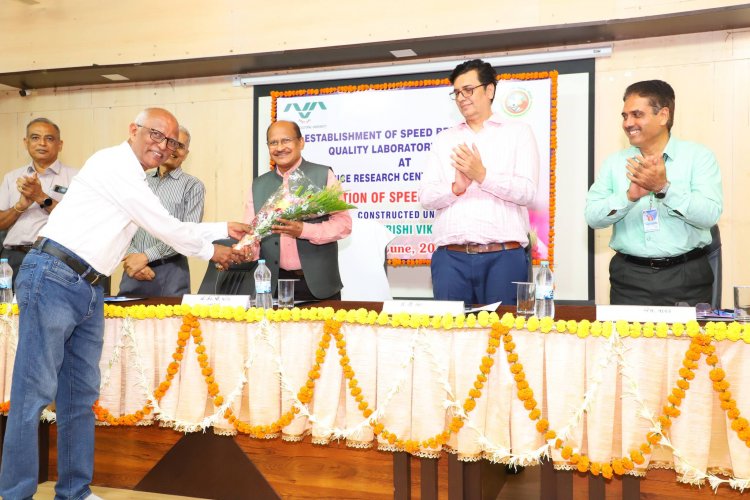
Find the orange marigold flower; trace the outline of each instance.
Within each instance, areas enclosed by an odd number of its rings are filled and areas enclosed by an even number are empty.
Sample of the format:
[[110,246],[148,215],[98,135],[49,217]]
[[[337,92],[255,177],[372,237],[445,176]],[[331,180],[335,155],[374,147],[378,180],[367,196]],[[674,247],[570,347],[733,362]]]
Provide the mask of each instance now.
[[524,407],[525,409],[530,411],[536,408],[537,404],[536,400],[533,398],[531,398],[524,401]]
[[736,401],[732,399],[728,400],[730,401],[721,401],[720,404],[722,409],[726,411],[728,411],[736,408]]
[[545,442],[556,438],[556,432],[553,430],[548,430],[544,435]]
[[516,346],[515,343],[511,342],[506,342],[504,346],[505,351],[510,352],[514,350]]
[[518,390],[517,395],[520,400],[525,401],[533,397],[533,391],[528,388]]
[[682,389],[684,390],[688,390],[689,388],[689,383],[688,381],[683,379],[679,379],[677,382],[677,386]]
[[579,461],[577,465],[577,470],[582,473],[584,473],[588,472],[590,461],[589,463],[589,458],[585,456],[582,456]]
[[522,380],[518,382],[517,383],[516,385],[518,390],[520,390],[528,388],[529,386],[528,382],[526,380]]
[[572,454],[572,448],[569,446],[564,446],[561,451],[561,455],[563,459],[567,460],[571,458]]
[[469,396],[475,399],[477,399],[481,397],[482,393],[477,389],[473,388],[469,390]]
[[525,380],[525,374],[522,372],[514,375],[514,378],[515,382],[521,382],[521,381]]
[[714,365],[718,364],[718,357],[714,354],[712,354],[708,356],[706,360],[706,363],[711,366],[716,366]]
[[540,419],[536,424],[536,428],[539,433],[543,433],[546,432],[549,426],[549,422],[545,419]]
[[671,421],[668,416],[663,415],[659,417],[659,421],[662,428],[665,429],[671,427]]
[[507,359],[508,363],[515,363],[518,359],[518,354],[514,353],[510,353],[507,355]]
[[740,431],[748,427],[748,420],[743,417],[739,417],[739,418],[734,419],[731,424],[731,428],[735,431]]
[[611,479],[613,476],[613,470],[612,466],[608,463],[604,463],[601,467],[601,471],[602,475],[605,479]]
[[710,377],[712,381],[717,382],[723,380],[725,377],[725,373],[723,369],[719,368],[715,368],[710,371]]
[[468,398],[464,403],[463,408],[467,413],[472,411],[475,408],[476,404],[475,400]]
[[597,476],[600,474],[601,470],[601,465],[597,462],[593,462],[589,465],[589,469],[592,475]]
[[672,394],[670,394],[667,399],[669,403],[675,406],[679,406],[681,403],[681,399]]
[[672,394],[676,397],[680,399],[683,399],[685,396],[685,391],[678,387],[672,389]]
[[530,420],[537,420],[541,415],[541,410],[538,408],[534,408],[529,412],[529,416]]
[[642,464],[646,461],[645,460],[642,453],[638,450],[631,450],[630,455],[630,457],[633,463],[638,464]]
[[522,372],[523,368],[522,364],[518,363],[515,363],[510,366],[510,372],[514,374],[518,374]]
[[713,382],[713,387],[715,391],[720,392],[728,389],[729,387],[729,383],[725,380],[724,380],[717,382]]
[[726,390],[719,393],[719,399],[722,401],[729,401],[732,399],[732,395],[730,391]]
[[633,462],[627,457],[623,457],[621,460],[624,469],[629,470],[633,470],[634,466]]
[[640,447],[640,451],[644,454],[651,454],[652,452],[652,450],[648,443],[642,443]]
[[727,417],[730,419],[735,419],[740,416],[740,411],[736,407],[727,410]]
[[614,459],[612,462],[612,469],[614,473],[618,475],[622,475],[625,474],[626,470],[624,468],[620,459]]
[[223,396],[216,396],[214,399],[214,404],[217,408],[218,407],[222,405],[224,401]]
[[690,370],[686,368],[682,367],[679,370],[679,375],[684,379],[688,380],[692,380],[695,376],[695,374]]

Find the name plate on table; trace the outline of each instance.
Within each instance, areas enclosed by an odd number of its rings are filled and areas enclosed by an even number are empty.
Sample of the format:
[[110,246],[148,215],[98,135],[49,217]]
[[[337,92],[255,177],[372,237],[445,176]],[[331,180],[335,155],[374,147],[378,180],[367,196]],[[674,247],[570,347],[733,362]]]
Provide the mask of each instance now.
[[694,307],[647,306],[621,305],[596,305],[596,319],[600,321],[614,321],[623,320],[631,322],[635,321],[640,322],[648,322],[685,323],[692,320],[696,320],[696,311]]
[[188,294],[183,296],[182,301],[182,305],[215,305],[236,307],[239,306],[245,308],[249,308],[251,299],[250,295],[224,295],[202,294]]
[[404,312],[412,314],[426,314],[432,316],[442,315],[448,313],[455,315],[464,314],[464,303],[461,301],[445,301],[423,300],[390,300],[383,303],[382,311],[388,314],[402,313]]

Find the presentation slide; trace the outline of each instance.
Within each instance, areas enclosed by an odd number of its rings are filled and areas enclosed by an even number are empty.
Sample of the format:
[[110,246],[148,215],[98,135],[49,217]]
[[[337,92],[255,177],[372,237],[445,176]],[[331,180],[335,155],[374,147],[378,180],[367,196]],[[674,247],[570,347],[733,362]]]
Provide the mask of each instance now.
[[[434,214],[419,205],[417,194],[433,139],[441,130],[459,123],[462,118],[449,94],[451,85],[416,85],[406,88],[381,89],[371,85],[349,85],[345,82],[312,82],[294,88],[294,95],[283,86],[256,88],[256,165],[260,175],[271,167],[264,133],[274,117],[298,122],[305,139],[304,158],[331,166],[347,191],[347,199],[359,208],[351,213],[353,218],[375,220],[385,225],[395,236],[388,248],[388,275],[393,297],[432,298],[429,261],[432,250],[431,231]],[[537,243],[532,254],[535,260],[553,261],[558,300],[589,300],[593,298],[592,270],[592,246],[583,213],[591,172],[593,125],[590,121],[593,92],[590,85],[593,61],[587,70],[560,72],[556,79],[557,100],[553,98],[553,82],[547,71],[544,77],[500,80],[493,111],[506,120],[521,120],[532,126],[539,150],[540,170],[537,197],[529,208],[532,227]],[[522,74],[523,68],[510,72],[497,67],[498,74]]]

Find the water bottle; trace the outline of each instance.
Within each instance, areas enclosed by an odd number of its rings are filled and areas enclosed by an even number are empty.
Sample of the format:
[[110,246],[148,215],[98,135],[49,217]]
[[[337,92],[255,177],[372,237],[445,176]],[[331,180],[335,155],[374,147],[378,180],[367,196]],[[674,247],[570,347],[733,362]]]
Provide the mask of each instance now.
[[13,271],[8,262],[8,258],[2,258],[0,261],[0,304],[4,303],[9,305],[12,304],[13,299],[12,280]]
[[542,261],[541,266],[536,275],[535,280],[535,316],[538,318],[549,317],[554,318],[554,280],[552,271],[550,270],[548,261]]
[[259,259],[257,267],[254,274],[256,296],[255,303],[255,307],[265,309],[270,309],[273,307],[271,290],[271,272],[265,264],[265,259]]

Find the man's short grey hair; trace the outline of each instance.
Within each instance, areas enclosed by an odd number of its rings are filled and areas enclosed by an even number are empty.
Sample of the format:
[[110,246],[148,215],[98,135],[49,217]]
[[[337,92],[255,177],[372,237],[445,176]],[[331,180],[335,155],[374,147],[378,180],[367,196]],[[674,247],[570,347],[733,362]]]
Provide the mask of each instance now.
[[189,146],[191,139],[191,135],[188,129],[185,127],[181,125],[179,127],[179,131],[183,133],[187,136],[187,139],[185,145],[186,147]]
[[33,118],[27,125],[26,128],[26,134],[28,137],[30,127],[37,123],[42,123],[47,124],[53,127],[57,131],[58,139],[61,135],[60,127],[49,119],[44,117]]

